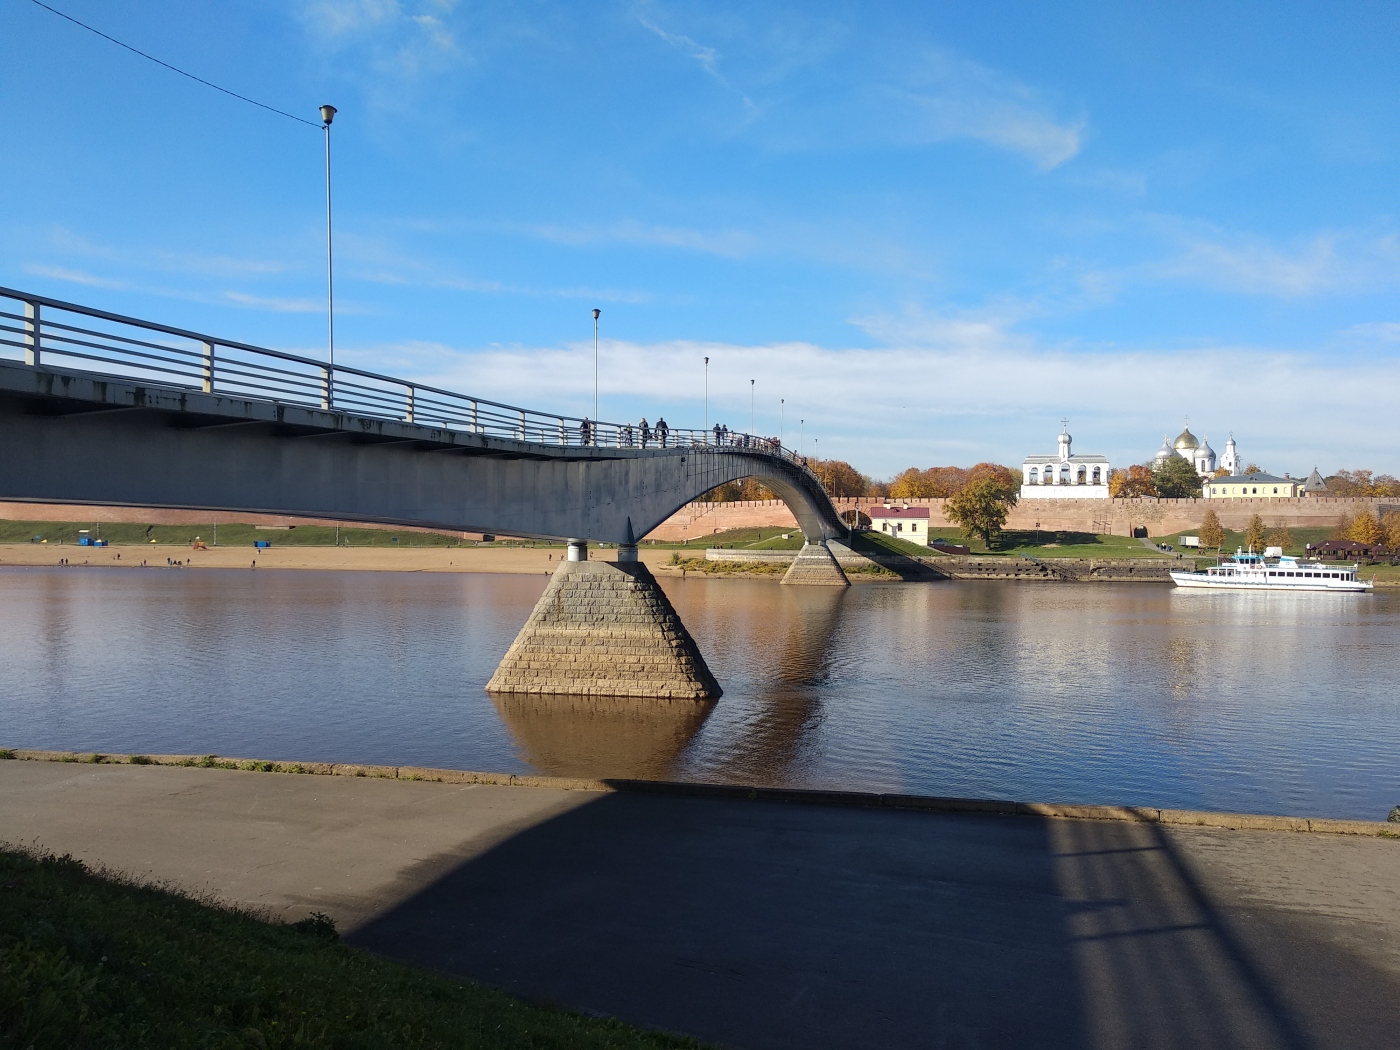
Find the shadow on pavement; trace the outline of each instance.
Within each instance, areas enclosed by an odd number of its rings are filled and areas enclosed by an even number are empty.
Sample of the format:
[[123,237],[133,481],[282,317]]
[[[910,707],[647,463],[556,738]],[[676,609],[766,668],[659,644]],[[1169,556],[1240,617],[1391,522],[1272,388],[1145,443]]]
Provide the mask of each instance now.
[[1222,907],[1199,881],[1175,840],[1153,825],[932,814],[624,794],[608,795],[529,829],[441,877],[406,902],[355,931],[349,940],[389,956],[472,978],[525,995],[739,1047],[1279,1047],[1391,1047],[1400,1028],[1400,981],[1337,944],[1320,918],[1245,906]]

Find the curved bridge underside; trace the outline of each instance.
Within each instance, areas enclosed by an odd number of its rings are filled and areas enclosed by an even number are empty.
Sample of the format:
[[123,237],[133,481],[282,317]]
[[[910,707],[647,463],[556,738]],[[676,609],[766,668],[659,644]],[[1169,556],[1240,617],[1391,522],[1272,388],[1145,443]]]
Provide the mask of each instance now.
[[638,449],[556,447],[284,404],[141,385],[131,381],[0,361],[0,499],[268,513],[543,538],[632,544],[698,495],[729,481],[756,476],[790,506],[810,544],[843,537],[848,529],[810,471],[778,455],[716,446]]

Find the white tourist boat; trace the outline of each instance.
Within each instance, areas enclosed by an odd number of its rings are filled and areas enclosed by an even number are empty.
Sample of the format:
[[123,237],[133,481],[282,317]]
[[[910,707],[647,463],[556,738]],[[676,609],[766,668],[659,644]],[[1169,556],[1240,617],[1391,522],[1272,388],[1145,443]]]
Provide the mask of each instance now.
[[1291,556],[1270,557],[1237,550],[1235,556],[1203,571],[1172,570],[1170,575],[1176,585],[1185,588],[1201,588],[1227,590],[1262,590],[1328,592],[1365,592],[1373,589],[1373,581],[1357,579],[1358,564],[1327,564],[1317,561],[1301,561]]

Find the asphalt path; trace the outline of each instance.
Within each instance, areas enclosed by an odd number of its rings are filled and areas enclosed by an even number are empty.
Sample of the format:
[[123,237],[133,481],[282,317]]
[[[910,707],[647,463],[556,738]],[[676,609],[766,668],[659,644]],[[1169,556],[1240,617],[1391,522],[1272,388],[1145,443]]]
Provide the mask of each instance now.
[[1400,841],[1335,835],[1214,829],[1119,822],[944,814],[755,801],[177,768],[0,761],[0,840],[42,847],[294,919],[319,909],[334,916],[351,941],[388,956],[496,985],[520,994],[737,1047],[1393,1048],[1400,1044]]

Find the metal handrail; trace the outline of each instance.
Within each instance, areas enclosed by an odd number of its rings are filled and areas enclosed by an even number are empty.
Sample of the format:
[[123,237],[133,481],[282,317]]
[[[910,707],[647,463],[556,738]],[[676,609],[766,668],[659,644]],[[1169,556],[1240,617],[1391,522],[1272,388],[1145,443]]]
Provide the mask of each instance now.
[[[645,448],[681,447],[714,452],[739,451],[782,458],[806,472],[818,486],[822,483],[803,458],[774,439],[722,429],[700,430],[598,421],[513,406],[344,365],[330,365],[316,359],[166,325],[0,286],[0,306],[8,299],[22,305],[18,312],[0,308],[0,346],[19,349],[28,365],[50,364],[165,386],[331,410],[346,410],[369,416],[558,447]],[[55,313],[107,322],[107,326],[166,336],[166,342],[51,317]],[[108,366],[100,371],[86,362]]]

